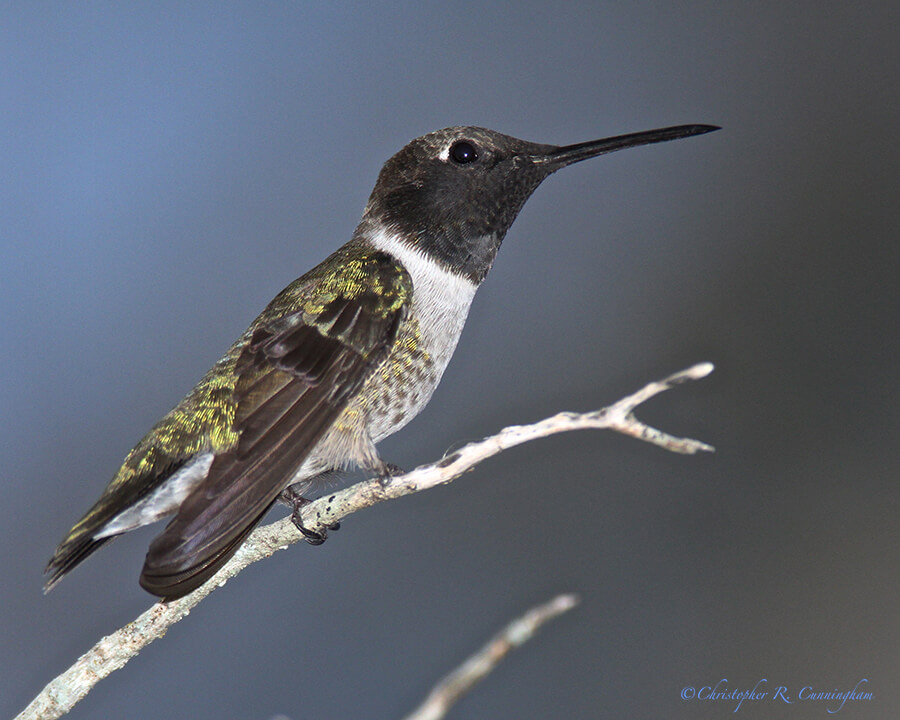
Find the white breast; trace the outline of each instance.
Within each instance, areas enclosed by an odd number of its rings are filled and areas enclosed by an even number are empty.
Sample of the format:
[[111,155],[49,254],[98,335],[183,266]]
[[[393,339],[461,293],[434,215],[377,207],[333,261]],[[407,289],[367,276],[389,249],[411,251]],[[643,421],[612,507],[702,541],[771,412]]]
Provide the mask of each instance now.
[[440,376],[443,372],[455,348],[463,328],[472,301],[478,286],[468,278],[448,270],[418,250],[399,239],[394,233],[383,228],[371,238],[375,247],[396,257],[406,268],[413,280],[413,315],[418,318],[424,347],[430,354]]
[[382,229],[370,239],[376,248],[390,254],[399,260],[410,274],[413,282],[413,302],[411,315],[418,323],[417,361],[405,370],[406,380],[402,387],[382,388],[378,398],[369,409],[367,430],[374,443],[401,428],[424,408],[438,384],[459,340],[473,298],[478,286],[468,278],[450,271],[423,253],[400,240],[395,234]]

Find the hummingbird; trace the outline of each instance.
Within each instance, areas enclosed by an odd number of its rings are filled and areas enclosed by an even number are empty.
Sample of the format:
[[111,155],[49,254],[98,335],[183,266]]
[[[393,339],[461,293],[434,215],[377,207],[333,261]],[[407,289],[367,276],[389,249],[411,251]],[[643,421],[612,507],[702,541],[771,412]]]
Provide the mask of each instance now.
[[149,547],[140,578],[142,588],[165,600],[177,599],[205,583],[235,552],[278,499],[294,507],[293,520],[312,544],[322,543],[325,534],[303,528],[297,508],[310,501],[304,496],[334,474],[353,466],[386,478],[398,469],[381,459],[375,445],[403,427],[427,405],[457,345],[474,296],[492,266],[503,239],[524,204],[545,178],[563,167],[616,150],[703,134],[720,128],[709,125],[681,125],[563,146],[528,142],[484,128],[460,126],[434,131],[411,141],[385,163],[351,240],[279,293],[193,389],[138,442],[97,501],[68,533],[47,565],[45,591],[106,542],[127,531],[173,516]]

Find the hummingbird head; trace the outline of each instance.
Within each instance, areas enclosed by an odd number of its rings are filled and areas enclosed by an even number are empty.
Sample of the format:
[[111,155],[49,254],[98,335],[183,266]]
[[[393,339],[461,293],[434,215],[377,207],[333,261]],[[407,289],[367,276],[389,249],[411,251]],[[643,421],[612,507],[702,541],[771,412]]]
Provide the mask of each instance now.
[[689,125],[631,134],[566,146],[531,143],[484,128],[461,126],[436,131],[414,139],[385,163],[367,205],[360,229],[378,226],[391,232],[449,269],[478,283],[484,279],[506,233],[526,201],[543,180],[558,169],[579,161],[624,148],[705,133],[719,128],[706,125]]

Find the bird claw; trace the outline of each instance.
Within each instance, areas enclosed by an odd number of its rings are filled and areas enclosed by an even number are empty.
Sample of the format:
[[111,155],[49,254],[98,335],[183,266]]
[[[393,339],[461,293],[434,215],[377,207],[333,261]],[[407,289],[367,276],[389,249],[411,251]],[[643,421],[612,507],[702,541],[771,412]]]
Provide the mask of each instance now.
[[328,525],[321,531],[313,530],[303,525],[301,509],[312,502],[290,487],[282,493],[281,499],[292,507],[291,518],[292,522],[299,532],[303,535],[306,542],[311,545],[316,546],[323,544],[327,538],[328,531],[336,531],[340,529],[340,522],[335,522]]
[[391,463],[382,463],[378,472],[378,478],[382,486],[385,486],[393,477],[405,474],[407,471],[398,465]]
[[320,532],[314,531],[306,527],[297,519],[292,516],[292,520],[295,526],[303,535],[306,542],[313,546],[318,546],[323,544],[327,538],[327,532]]

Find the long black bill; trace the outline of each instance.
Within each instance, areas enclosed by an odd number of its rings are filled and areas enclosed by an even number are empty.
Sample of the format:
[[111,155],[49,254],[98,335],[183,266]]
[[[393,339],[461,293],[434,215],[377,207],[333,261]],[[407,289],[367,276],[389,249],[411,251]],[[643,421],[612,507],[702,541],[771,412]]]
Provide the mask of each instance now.
[[628,134],[592,141],[559,147],[545,154],[531,156],[531,160],[536,164],[549,164],[555,170],[576,162],[626,148],[678,139],[719,130],[718,126],[699,124],[695,125],[684,125]]

